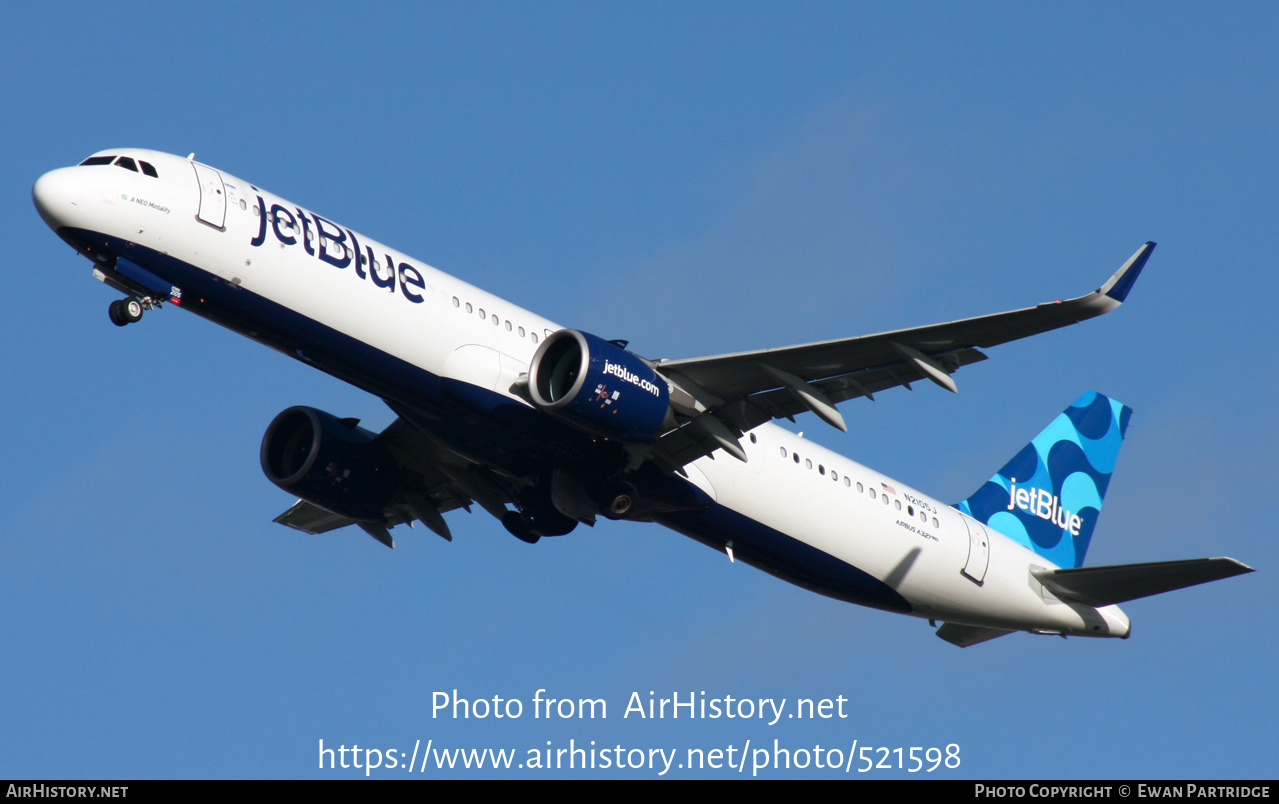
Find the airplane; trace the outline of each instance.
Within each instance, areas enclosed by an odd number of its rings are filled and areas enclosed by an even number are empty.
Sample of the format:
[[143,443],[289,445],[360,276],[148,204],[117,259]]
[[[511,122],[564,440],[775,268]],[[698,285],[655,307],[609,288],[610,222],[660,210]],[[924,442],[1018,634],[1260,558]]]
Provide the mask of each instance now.
[[299,500],[274,521],[312,535],[353,525],[392,548],[391,528],[416,522],[451,542],[452,528],[443,514],[478,505],[524,543],[566,534],[599,518],[656,522],[788,582],[832,598],[927,620],[940,638],[963,648],[1012,633],[1127,638],[1132,626],[1118,603],[1253,571],[1233,558],[1215,558],[1085,567],[1084,560],[1132,410],[1099,392],[1082,394],[969,498],[950,506],[771,423],[808,412],[847,432],[838,403],[926,380],[955,393],[954,372],[987,357],[981,350],[1108,313],[1122,305],[1156,245],[1146,242],[1100,288],[1082,296],[991,315],[849,338],[704,357],[652,360],[627,350],[628,343],[561,326],[195,158],[122,147],[43,174],[32,188],[36,209],[58,236],[92,262],[93,276],[124,296],[108,305],[109,320],[124,327],[167,305],[183,308],[378,396],[398,416],[378,434],[347,418],[302,405],[285,409],[267,427],[259,457],[266,477]]

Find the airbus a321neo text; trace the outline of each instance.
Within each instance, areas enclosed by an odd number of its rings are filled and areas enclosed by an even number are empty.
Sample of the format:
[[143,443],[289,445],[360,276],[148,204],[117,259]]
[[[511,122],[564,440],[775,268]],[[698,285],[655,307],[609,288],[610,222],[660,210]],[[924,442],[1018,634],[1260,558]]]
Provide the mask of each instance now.
[[141,149],[112,149],[39,177],[32,194],[40,215],[60,237],[92,262],[94,276],[125,296],[109,305],[110,320],[123,327],[169,302],[380,396],[398,417],[383,432],[369,432],[355,420],[305,406],[289,407],[269,424],[260,450],[261,466],[271,481],[300,499],[275,521],[312,535],[353,525],[393,548],[392,528],[417,521],[445,539],[453,539],[444,513],[478,504],[525,543],[565,534],[600,517],[656,522],[796,585],[837,599],[942,623],[937,636],[964,647],[1013,632],[1123,638],[1131,625],[1117,603],[1251,571],[1233,558],[1210,558],[1112,566],[1082,566],[1132,409],[1095,391],[1082,394],[969,498],[950,506],[770,423],[806,412],[846,431],[837,403],[925,380],[955,392],[954,371],[984,358],[983,349],[1110,312],[1124,301],[1155,246],[1146,242],[1094,293],[1029,308],[917,328],[757,351],[670,360],[647,360],[615,341],[552,322],[247,182],[190,158]]

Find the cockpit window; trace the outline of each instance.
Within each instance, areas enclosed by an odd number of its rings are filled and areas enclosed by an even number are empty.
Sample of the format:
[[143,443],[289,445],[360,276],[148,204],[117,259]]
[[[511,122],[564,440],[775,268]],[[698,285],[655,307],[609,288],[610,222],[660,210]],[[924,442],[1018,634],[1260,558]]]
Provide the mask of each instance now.
[[143,173],[151,177],[158,177],[158,174],[154,166],[145,161],[139,160],[139,164]]
[[128,169],[135,172],[139,171],[133,159],[126,156],[121,156],[115,162],[116,166]]
[[81,166],[94,165],[102,165],[111,164],[114,160],[116,156],[92,156],[80,163]]

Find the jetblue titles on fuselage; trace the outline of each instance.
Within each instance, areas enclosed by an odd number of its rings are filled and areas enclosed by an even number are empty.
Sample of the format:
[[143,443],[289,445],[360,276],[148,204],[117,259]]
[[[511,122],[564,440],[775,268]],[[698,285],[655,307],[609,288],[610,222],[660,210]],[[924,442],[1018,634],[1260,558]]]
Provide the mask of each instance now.
[[413,303],[423,303],[426,284],[420,270],[409,263],[389,253],[383,255],[383,262],[370,246],[365,246],[363,253],[356,233],[320,216],[297,207],[290,209],[279,203],[273,203],[268,210],[262,196],[258,194],[254,208],[259,220],[258,231],[249,244],[260,248],[266,243],[268,228],[280,245],[286,247],[300,247],[309,255],[337,269],[346,269],[354,264],[354,273],[359,279],[370,281],[373,286],[394,293],[397,287],[404,298]]

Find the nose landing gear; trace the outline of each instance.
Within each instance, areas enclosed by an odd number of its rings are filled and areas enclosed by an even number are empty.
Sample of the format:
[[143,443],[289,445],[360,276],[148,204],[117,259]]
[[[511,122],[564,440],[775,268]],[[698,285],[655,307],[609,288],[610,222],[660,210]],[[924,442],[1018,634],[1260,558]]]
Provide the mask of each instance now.
[[141,298],[131,297],[111,302],[108,309],[109,317],[112,323],[121,327],[140,321],[145,310],[158,309],[159,304],[154,298],[146,296]]
[[137,322],[141,319],[144,311],[141,302],[137,299],[131,298],[112,301],[109,306],[109,317],[112,323],[122,327],[128,324]]

